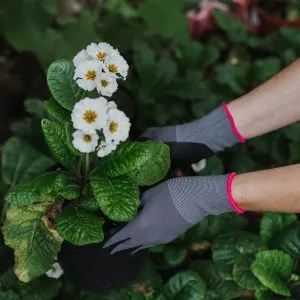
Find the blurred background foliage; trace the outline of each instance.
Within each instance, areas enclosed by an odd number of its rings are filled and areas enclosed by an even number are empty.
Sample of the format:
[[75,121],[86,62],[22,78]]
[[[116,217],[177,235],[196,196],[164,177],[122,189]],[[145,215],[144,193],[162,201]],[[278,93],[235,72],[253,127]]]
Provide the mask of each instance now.
[[[136,137],[149,126],[160,126],[185,122],[201,117],[223,102],[228,102],[246,93],[270,78],[299,57],[300,51],[300,2],[296,0],[277,1],[231,0],[208,1],[190,0],[0,0],[0,97],[1,101],[0,120],[0,141],[2,145],[12,133],[30,144],[30,150],[46,154],[47,149],[41,148],[39,122],[44,113],[42,101],[49,98],[45,74],[50,63],[59,58],[70,58],[91,42],[106,41],[121,51],[130,65],[129,77],[113,98],[132,120],[132,138]],[[229,171],[244,172],[300,162],[300,123],[252,140],[245,145],[240,145],[209,159],[206,168],[198,174],[204,175],[218,174]],[[237,221],[231,216],[227,221],[220,217],[204,221],[184,237],[173,244],[152,249],[152,256],[164,279],[180,270],[185,269],[188,261],[198,258],[208,259],[207,264],[211,264],[211,250],[213,238],[237,229],[258,233],[261,215],[253,214]],[[6,272],[0,283],[0,299],[52,299],[59,294],[58,299],[119,299],[155,299],[144,296],[149,292],[145,286],[132,285],[140,296],[134,296],[125,289],[102,297],[83,292],[66,282],[56,282],[43,278],[37,283],[33,282],[25,287],[16,281],[10,270]],[[242,292],[239,286],[230,297],[228,282],[223,282],[230,272],[224,269],[216,271],[212,276],[225,284],[224,294],[215,295],[213,290],[208,299],[236,299],[242,295],[250,299],[255,294]],[[0,265],[3,272],[10,264],[8,248],[2,247],[0,251]],[[153,274],[153,289],[161,289],[161,279],[155,282]],[[189,170],[177,170],[177,175],[190,174]],[[274,299],[275,295],[260,296],[256,299]],[[200,281],[189,273],[191,280]],[[295,241],[300,237],[294,234]]]

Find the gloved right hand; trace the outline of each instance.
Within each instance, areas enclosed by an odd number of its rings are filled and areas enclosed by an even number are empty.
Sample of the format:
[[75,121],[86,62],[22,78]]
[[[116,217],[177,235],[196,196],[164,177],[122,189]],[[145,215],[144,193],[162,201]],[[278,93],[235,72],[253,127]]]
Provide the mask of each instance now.
[[[238,131],[236,127],[232,116],[226,104],[223,104],[222,106],[212,111],[212,112],[200,119],[186,124],[162,127],[150,128],[145,131],[142,135],[142,137],[167,142],[188,142],[201,144],[213,152],[218,152],[223,150],[228,147],[240,142],[244,143],[245,140]],[[188,153],[184,152],[180,158],[184,160]],[[202,158],[200,152],[199,156]]]
[[126,249],[139,247],[138,250],[161,244],[167,243],[179,236],[204,218],[209,215],[218,215],[227,212],[235,212],[242,213],[244,212],[233,199],[231,191],[231,186],[235,173],[218,176],[204,176],[180,177],[167,180],[145,192],[142,197],[143,208],[134,219],[129,222],[124,228],[113,236],[105,245],[105,248],[118,243],[111,253],[115,253]]

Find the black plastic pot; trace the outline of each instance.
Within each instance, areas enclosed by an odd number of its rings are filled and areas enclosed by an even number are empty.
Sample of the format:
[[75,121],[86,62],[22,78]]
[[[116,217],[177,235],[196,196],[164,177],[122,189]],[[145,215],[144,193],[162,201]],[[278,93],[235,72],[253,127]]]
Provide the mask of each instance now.
[[117,231],[121,228],[119,226],[118,229],[114,229],[109,232],[105,241],[99,244],[94,244],[83,246],[76,246],[66,242],[63,243],[61,251],[59,255],[59,260],[64,270],[66,277],[77,286],[81,288],[96,292],[102,292],[109,289],[114,289],[129,281],[136,279],[138,274],[148,261],[148,250],[142,250],[133,255],[131,254],[134,249],[126,250],[116,254],[112,255],[110,253],[114,246],[103,249],[104,242]]

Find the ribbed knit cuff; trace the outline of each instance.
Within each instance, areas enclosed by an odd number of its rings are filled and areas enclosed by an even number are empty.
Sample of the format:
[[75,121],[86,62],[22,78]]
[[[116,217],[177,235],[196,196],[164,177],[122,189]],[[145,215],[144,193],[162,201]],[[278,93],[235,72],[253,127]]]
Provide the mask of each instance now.
[[236,173],[232,172],[228,177],[227,183],[226,188],[227,186],[227,191],[228,199],[230,203],[233,208],[237,213],[242,214],[245,212],[244,210],[240,208],[234,199],[232,195],[232,183],[236,175]]

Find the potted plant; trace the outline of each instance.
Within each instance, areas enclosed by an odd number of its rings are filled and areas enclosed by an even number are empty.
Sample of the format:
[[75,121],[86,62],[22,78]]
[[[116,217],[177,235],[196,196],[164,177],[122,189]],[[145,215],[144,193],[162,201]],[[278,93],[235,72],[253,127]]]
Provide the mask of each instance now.
[[[53,159],[33,155],[26,158],[27,170],[31,174],[25,178],[4,178],[10,187],[6,197],[6,214],[3,229],[5,244],[14,249],[15,259],[14,271],[20,281],[27,282],[46,273],[51,268],[58,258],[69,275],[76,283],[85,287],[99,290],[111,287],[135,276],[145,260],[145,252],[132,255],[128,251],[111,257],[109,249],[102,249],[103,241],[124,224],[136,215],[140,205],[139,196],[141,186],[151,186],[166,176],[170,163],[169,146],[157,141],[128,141],[130,121],[124,113],[118,109],[115,103],[107,100],[117,89],[119,79],[127,79],[128,64],[119,52],[106,43],[91,44],[74,57],[74,61],[62,60],[56,61],[49,67],[47,75],[48,85],[53,97],[45,103],[47,118],[42,119],[41,126],[45,141],[52,153]],[[10,143],[10,147],[19,147],[20,153],[27,150],[15,140]],[[4,161],[2,168],[10,168],[10,160]]]

